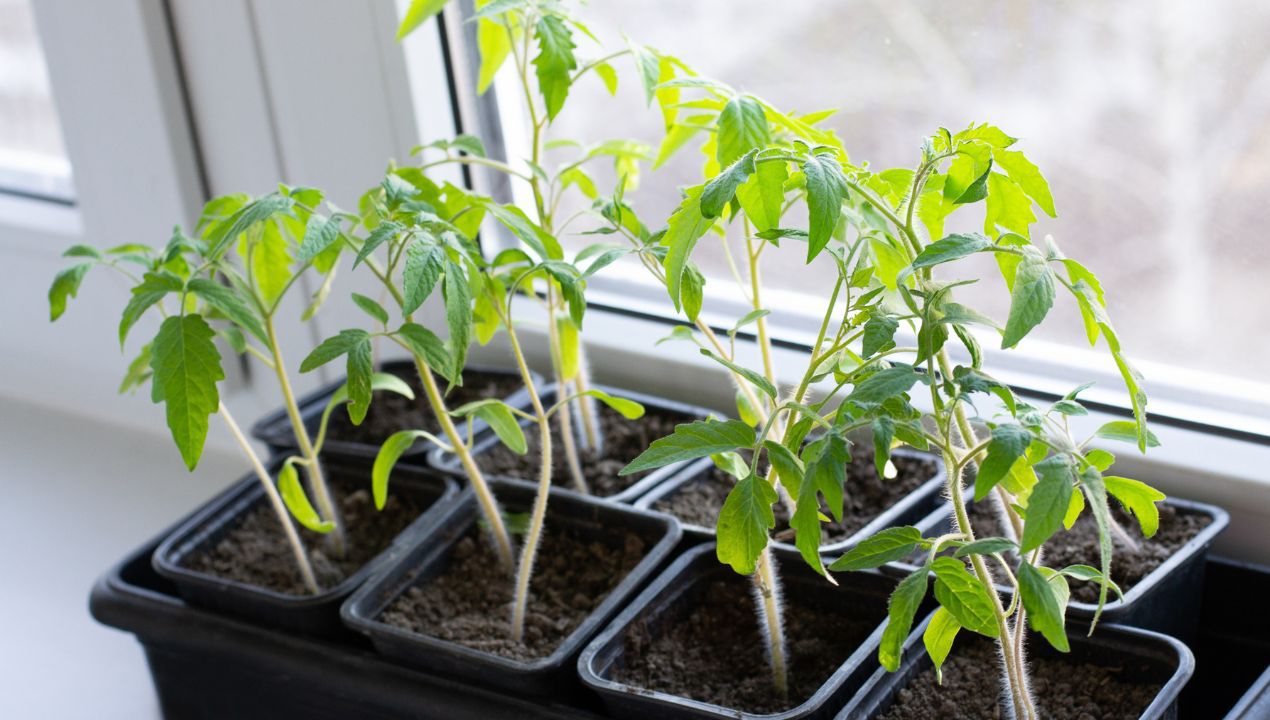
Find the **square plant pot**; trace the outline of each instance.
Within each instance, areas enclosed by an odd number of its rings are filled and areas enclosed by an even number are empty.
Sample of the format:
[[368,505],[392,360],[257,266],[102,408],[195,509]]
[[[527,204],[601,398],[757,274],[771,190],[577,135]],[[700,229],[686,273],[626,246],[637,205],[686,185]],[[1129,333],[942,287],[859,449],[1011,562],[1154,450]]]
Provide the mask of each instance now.
[[515,718],[527,720],[600,720],[598,700],[568,706],[555,697],[531,700],[407,668],[373,652],[363,638],[351,633],[337,639],[289,633],[192,606],[181,599],[172,583],[154,572],[152,554],[171,528],[130,553],[96,582],[88,605],[95,620],[134,635],[144,651],[163,716],[169,718],[260,720],[301,717],[311,720],[375,720],[435,717],[450,720],[487,720],[491,718]]
[[[546,640],[528,652],[508,638],[511,618],[510,593],[512,578],[499,572],[495,557],[481,528],[475,494],[469,489],[426,534],[421,535],[394,563],[347,601],[341,612],[346,625],[366,635],[382,655],[429,672],[516,694],[561,697],[574,696],[579,689],[574,665],[584,646],[641,586],[677,544],[682,532],[674,519],[553,488],[531,593],[545,591],[550,607],[540,623],[533,619],[543,611],[531,604],[525,638],[531,638],[544,625],[565,624],[550,631],[564,636]],[[523,512],[532,505],[536,488],[532,484],[495,479],[489,484],[505,512]],[[569,593],[589,593],[581,610],[570,619],[558,607],[564,601],[577,608]],[[619,562],[580,560],[578,549],[617,558]],[[414,618],[433,619],[434,634],[415,630]],[[497,581],[477,586],[477,574]],[[476,627],[471,637],[457,637],[467,627]],[[504,654],[472,646],[501,647]],[[627,570],[624,575],[611,569],[615,565]],[[450,640],[438,636],[450,632]]]
[[[623,444],[615,456],[606,452],[603,458],[583,459],[583,472],[589,476],[590,494],[613,502],[629,504],[660,483],[675,479],[692,466],[689,461],[674,463],[648,472],[619,477],[618,471],[646,449],[652,441],[670,434],[676,425],[718,415],[709,409],[610,386],[596,385],[595,388],[611,395],[636,401],[645,406],[645,417],[634,420],[627,420],[597,401],[602,420],[612,428],[628,428],[632,430],[619,437],[609,432],[607,442]],[[518,457],[505,447],[492,432],[479,432],[472,450],[479,467],[491,477],[527,481],[536,479],[537,430],[531,420],[521,422],[530,445],[530,453]],[[554,484],[573,490],[562,462],[563,450],[557,436],[553,441],[553,454],[557,462],[553,477]],[[437,447],[431,453],[430,464],[457,472],[460,468],[458,457]],[[548,408],[558,397],[554,385],[542,393],[542,403]],[[553,428],[558,424],[553,416]]]
[[[1075,698],[1065,710],[1077,709],[1068,716],[1169,720],[1178,717],[1178,696],[1194,669],[1194,658],[1186,645],[1169,636],[1135,628],[1100,623],[1091,637],[1087,637],[1087,625],[1068,624],[1069,653],[1060,653],[1034,633],[1029,634],[1027,653],[1032,672],[1035,699],[1040,717],[1054,717],[1044,709],[1047,702],[1067,702],[1067,696],[1089,692],[1088,697]],[[923,646],[922,635],[930,621],[930,615],[907,638],[897,672],[878,668],[854,699],[844,707],[835,720],[857,720],[950,717],[950,711],[961,717],[1009,717],[1000,689],[1000,660],[992,640],[962,629],[943,667],[943,684],[936,682],[933,665]],[[1048,689],[1050,680],[1058,699],[1052,698]]]
[[[416,390],[415,400],[385,391],[377,391],[365,419],[361,425],[353,427],[345,409],[338,408],[332,413],[322,455],[375,459],[383,442],[394,432],[405,429],[426,429],[439,433],[426,397],[422,393],[414,362],[406,360],[385,362],[379,371],[399,376]],[[495,396],[520,409],[528,409],[529,401],[517,370],[472,365],[464,370],[465,385],[454,389],[447,397],[451,409],[467,402]],[[298,453],[298,446],[286,409],[280,408],[255,422],[251,431],[252,436],[265,444],[272,455],[292,455]],[[303,421],[311,436],[318,431],[322,415],[332,395],[345,384],[347,378],[341,378],[298,399],[297,404]],[[431,445],[420,439],[402,455],[401,462],[418,465],[425,462]],[[486,428],[484,421],[474,419],[473,425],[478,431]],[[442,390],[446,389],[446,381],[437,378]],[[542,383],[535,374],[535,382]]]
[[[286,630],[328,635],[346,632],[339,619],[339,606],[360,585],[399,554],[412,538],[435,522],[458,495],[457,485],[449,478],[431,471],[404,467],[397,472],[384,519],[391,525],[362,534],[350,523],[348,539],[367,538],[362,550],[354,550],[365,559],[358,568],[345,570],[342,579],[322,587],[316,595],[297,592],[247,581],[244,574],[237,578],[200,568],[200,558],[217,558],[206,561],[239,573],[242,558],[261,558],[251,550],[251,540],[260,543],[259,535],[244,541],[235,547],[225,544],[246,523],[257,523],[256,527],[272,529],[277,533],[263,552],[267,556],[277,552],[284,572],[292,570],[292,555],[257,476],[251,474],[188,518],[160,545],[153,558],[156,571],[173,583],[182,597],[191,603]],[[371,521],[381,517],[370,502],[370,462],[332,459],[323,464],[329,482],[337,488],[346,486],[349,494],[363,492],[356,502]],[[297,526],[314,561],[322,537]],[[273,477],[283,460],[276,457],[267,468]],[[216,553],[238,553],[220,559]]]
[[[1120,584],[1125,596],[1121,599],[1110,592],[1099,622],[1114,623],[1158,631],[1189,641],[1195,634],[1199,617],[1206,558],[1213,540],[1228,525],[1229,515],[1219,507],[1191,501],[1170,498],[1162,502],[1180,518],[1191,517],[1194,525],[1203,527],[1177,547],[1168,557],[1130,586]],[[916,525],[926,538],[938,536],[950,531],[952,526],[951,510],[946,504]],[[1068,606],[1068,618],[1091,619],[1097,610],[1096,602],[1082,602],[1073,597]],[[1122,559],[1123,548],[1116,548],[1112,560],[1112,574],[1115,579],[1118,558]],[[1099,562],[1096,549],[1091,557],[1080,561],[1098,568]],[[903,564],[894,564],[910,572],[913,567]]]
[[[940,503],[946,476],[942,460],[933,455],[904,449],[895,449],[891,455],[913,469],[912,490],[893,494],[899,497],[880,498],[877,512],[870,517],[862,513],[845,536],[832,537],[821,545],[821,554],[835,557],[884,528],[913,524],[930,514]],[[636,501],[634,506],[679,515],[686,541],[715,543],[716,529],[693,521],[696,515],[716,517],[730,485],[711,486],[706,484],[720,483],[720,474],[730,483],[732,479],[719,471],[708,458],[693,463],[687,470],[660,483]],[[690,518],[670,507],[678,496],[686,504],[685,509]],[[797,551],[792,543],[778,542],[773,546],[788,551]],[[851,475],[849,471],[848,476],[848,496],[850,492]]]
[[[753,603],[753,582],[717,561],[713,546],[697,546],[672,564],[594,640],[577,662],[583,682],[600,694],[610,715],[621,718],[760,718],[781,719],[831,717],[867,678],[877,664],[874,658],[894,581],[878,572],[863,572],[841,577],[838,587],[817,574],[795,553],[775,550],[784,586],[783,593],[791,687],[788,702],[774,701],[766,650]],[[681,692],[670,692],[670,683],[685,687]]]
[[1265,611],[1266,598],[1270,596],[1270,567],[1209,556],[1206,565],[1198,632],[1189,644],[1196,656],[1196,674],[1181,695],[1180,708],[1183,717],[1225,717],[1231,720],[1270,717],[1270,616]]

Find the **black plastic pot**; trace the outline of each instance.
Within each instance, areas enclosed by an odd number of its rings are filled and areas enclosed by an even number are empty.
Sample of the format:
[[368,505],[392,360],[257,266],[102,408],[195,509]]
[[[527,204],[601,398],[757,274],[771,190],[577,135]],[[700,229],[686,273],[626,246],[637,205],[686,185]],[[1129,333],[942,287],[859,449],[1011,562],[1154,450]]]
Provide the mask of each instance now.
[[[594,388],[617,397],[633,400],[642,404],[645,408],[684,414],[694,421],[718,414],[708,409],[610,386],[595,385]],[[660,483],[674,480],[692,467],[688,460],[664,466],[648,473],[620,493],[602,498],[612,502],[630,504]],[[461,469],[457,456],[435,447],[429,455],[429,463],[433,466],[457,472]],[[499,444],[500,440],[492,433],[481,433],[479,428],[477,438],[473,446],[473,454],[477,456]],[[542,403],[548,407],[556,401],[557,395],[554,385],[542,393]],[[533,421],[525,419],[521,424],[528,432]],[[534,479],[502,476],[491,476],[514,480],[530,480]]]
[[[553,487],[546,521],[548,532],[564,528],[597,540],[620,537],[613,527],[642,536],[649,550],[642,560],[615,586],[595,610],[548,656],[529,661],[519,661],[389,625],[377,619],[396,598],[410,588],[440,575],[446,568],[454,545],[469,534],[479,516],[475,494],[469,489],[426,534],[420,535],[393,565],[354,594],[341,609],[346,625],[367,635],[380,654],[428,671],[516,694],[560,697],[572,695],[578,687],[574,664],[585,645],[641,586],[677,544],[681,534],[679,524],[669,516],[631,509]],[[495,479],[489,483],[503,508],[514,512],[528,509],[537,489],[529,483]]]
[[[899,501],[883,510],[875,518],[849,537],[822,546],[821,553],[827,557],[835,558],[864,539],[886,528],[914,524],[928,516],[940,503],[946,476],[942,461],[934,455],[902,449],[892,450],[893,456],[927,460],[936,464],[936,470],[932,477]],[[656,503],[714,470],[714,462],[707,458],[695,462],[681,473],[660,483],[633,503],[636,507],[651,510]],[[715,543],[716,529],[683,522],[685,540],[695,544],[703,542]],[[792,544],[777,542],[773,546],[785,551],[797,552]]]
[[776,550],[786,597],[798,596],[828,606],[846,604],[870,619],[876,618],[879,625],[810,698],[795,707],[779,713],[759,715],[641,687],[624,684],[613,679],[614,669],[625,664],[627,634],[636,629],[642,637],[655,638],[664,634],[666,628],[683,619],[713,582],[720,579],[749,583],[717,560],[713,546],[698,546],[674,562],[587,647],[578,662],[578,671],[584,683],[599,693],[610,715],[620,718],[764,718],[785,720],[829,717],[861,686],[877,663],[873,659],[881,636],[887,598],[894,587],[894,581],[880,573],[864,572],[842,577],[841,585],[835,587],[811,570],[796,552]]
[[[298,447],[286,408],[280,408],[255,422],[251,430],[252,436],[265,444],[273,455],[290,455],[298,453]],[[298,399],[297,404],[306,427],[311,435],[316,433],[324,410],[332,395],[347,382],[344,377]],[[378,444],[350,441],[328,433],[321,455],[334,457],[375,458],[380,448]],[[408,380],[417,376],[417,370],[412,361],[399,360],[385,363],[380,370]],[[402,455],[401,463],[418,464],[424,462],[431,445],[420,439]],[[474,366],[465,369],[466,374],[504,375],[518,378],[518,372],[510,369]],[[519,409],[528,409],[529,402],[527,392],[522,388],[502,400]],[[486,428],[485,422],[474,419],[473,426],[478,432]],[[427,405],[426,398],[416,397],[417,402]],[[369,413],[377,412],[373,401]],[[535,382],[541,384],[541,378],[534,374]],[[443,379],[440,388],[446,389]],[[399,429],[415,429],[403,427]]]
[[[1114,623],[1157,631],[1189,641],[1195,634],[1198,624],[1206,559],[1212,542],[1229,522],[1229,515],[1219,507],[1191,501],[1169,498],[1163,502],[1183,512],[1207,515],[1211,520],[1210,524],[1176,551],[1171,557],[1125,592],[1123,600],[1111,593],[1103,610],[1100,622]],[[916,525],[926,537],[938,536],[950,531],[952,525],[951,510],[945,505]],[[1072,600],[1068,606],[1068,618],[1091,619],[1097,610],[1096,604]],[[904,564],[893,564],[910,572],[914,567]]]
[[1206,566],[1198,633],[1189,644],[1196,654],[1196,674],[1181,695],[1180,707],[1183,717],[1228,718],[1232,720],[1270,717],[1270,615],[1265,612],[1266,598],[1270,596],[1270,568],[1257,565],[1210,557]]
[[[251,474],[196,512],[167,537],[154,554],[153,561],[157,572],[172,582],[181,596],[193,604],[256,621],[279,629],[326,635],[345,633],[339,617],[339,606],[370,576],[398,556],[404,547],[441,517],[458,494],[457,485],[450,479],[433,471],[402,467],[394,473],[393,494],[409,497],[424,510],[389,547],[338,584],[315,595],[292,595],[192,570],[184,565],[185,558],[217,542],[234,527],[239,518],[268,502],[257,476]],[[370,467],[367,461],[340,460],[332,458],[323,464],[329,478],[353,474],[370,484]],[[273,476],[283,459],[275,457],[268,469]]]
[[364,639],[352,633],[339,640],[289,634],[187,605],[176,593],[176,587],[153,571],[151,557],[160,540],[170,534],[171,528],[127,556],[95,583],[88,606],[98,622],[135,634],[145,653],[164,717],[249,720],[302,717],[311,720],[360,720],[431,717],[452,720],[488,720],[492,718],[523,718],[527,720],[599,720],[598,701],[568,707],[555,698],[534,701],[405,668],[369,650]]
[[[1195,661],[1188,647],[1172,637],[1154,632],[1100,622],[1092,637],[1087,637],[1087,626],[1069,623],[1068,636],[1071,652],[1066,654],[1058,653],[1043,641],[1029,643],[1030,655],[1061,658],[1075,663],[1082,662],[1125,668],[1119,676],[1157,683],[1162,686],[1155,699],[1140,716],[1140,720],[1170,720],[1178,717],[1178,696],[1194,670]],[[933,665],[922,644],[922,635],[930,621],[929,615],[906,640],[899,669],[891,674],[879,666],[856,696],[837,716],[836,720],[863,720],[876,717],[891,707],[897,695],[913,678]],[[983,692],[994,692],[996,688],[985,688]],[[958,651],[954,643],[953,655]]]

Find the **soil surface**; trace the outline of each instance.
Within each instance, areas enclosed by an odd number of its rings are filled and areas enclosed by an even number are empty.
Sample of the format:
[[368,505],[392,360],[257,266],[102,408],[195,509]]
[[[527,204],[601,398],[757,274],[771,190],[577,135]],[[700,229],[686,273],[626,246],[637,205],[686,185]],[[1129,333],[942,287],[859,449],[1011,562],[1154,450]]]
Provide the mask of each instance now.
[[[1007,717],[1001,706],[999,658],[992,642],[963,631],[957,638],[949,659],[944,665],[942,686],[937,683],[933,667],[919,673],[898,693],[897,702],[877,720],[979,720]],[[1048,720],[1117,720],[1138,718],[1159,692],[1161,684],[1132,681],[1134,661],[1127,659],[1119,664],[1098,665],[1034,656],[1030,658],[1033,689],[1039,715]]]
[[[417,374],[412,371],[399,376],[415,391],[414,401],[391,391],[375,391],[369,411],[361,425],[353,425],[346,410],[338,408],[332,413],[328,428],[328,439],[371,445],[377,448],[392,434],[403,429],[421,429],[438,435],[441,430],[430,407]],[[447,405],[452,409],[473,401],[489,398],[504,399],[523,386],[518,375],[495,373],[468,372],[463,375],[464,385],[453,389],[446,397]],[[449,382],[443,378],[436,376],[439,388],[444,392]]]
[[[1115,502],[1111,501],[1111,516],[1138,546],[1136,552],[1114,535],[1111,568],[1111,577],[1125,593],[1169,558],[1183,545],[1211,523],[1209,516],[1181,511],[1166,505],[1158,505],[1160,517],[1159,529],[1152,538],[1145,538],[1136,519]],[[1100,567],[1097,524],[1088,508],[1070,530],[1060,530],[1045,544],[1042,561],[1045,566],[1060,569],[1074,563]],[[985,503],[977,503],[970,506],[971,521],[978,537],[1001,536],[1000,527],[995,512]],[[1072,601],[1097,603],[1099,590],[1097,583],[1075,581],[1070,583]],[[1109,600],[1115,599],[1114,593],[1109,593]]]
[[[932,477],[937,466],[928,460],[894,456],[893,462],[899,474],[893,479],[883,479],[877,474],[872,453],[855,455],[848,466],[844,494],[844,510],[842,520],[822,524],[821,545],[846,539],[887,509]],[[735,483],[734,478],[715,468],[709,473],[687,483],[653,504],[653,509],[673,515],[683,522],[712,529],[729,492]],[[789,515],[786,507],[779,503],[773,508],[776,516],[775,539],[788,543],[794,543],[794,532],[789,527]]]
[[881,620],[882,607],[875,613],[863,614],[846,604],[813,605],[795,586],[787,588],[785,610],[790,687],[790,697],[784,702],[775,697],[765,646],[756,618],[758,610],[748,578],[737,576],[715,581],[698,595],[688,614],[672,624],[667,634],[652,637],[646,624],[634,624],[626,634],[625,662],[614,670],[614,680],[633,686],[689,698],[752,713],[773,713],[792,708],[806,701],[858,647]]
[[548,528],[541,541],[531,587],[522,644],[510,639],[510,622],[513,605],[513,578],[502,570],[493,551],[475,528],[452,549],[448,568],[438,577],[406,590],[380,615],[381,622],[523,662],[550,655],[648,553],[645,541],[635,534],[614,535],[602,541],[582,538],[574,530]]
[[[192,554],[185,559],[185,566],[189,569],[297,596],[308,595],[283,528],[268,502],[263,500],[240,520],[212,549]],[[355,572],[389,546],[398,535],[426,509],[411,499],[397,494],[390,496],[382,512],[375,509],[367,480],[359,483],[362,487],[355,489],[353,483],[332,479],[333,489],[345,525],[348,548],[342,559],[327,552],[328,538],[296,525],[308,551],[318,584],[324,589],[333,587]]]
[[[691,422],[699,418],[687,414],[648,407],[644,416],[636,420],[629,420],[601,403],[596,402],[604,443],[601,455],[578,446],[580,464],[590,493],[599,497],[608,497],[624,491],[652,471],[619,476],[619,471],[647,448],[653,441],[672,434],[676,425]],[[540,456],[537,425],[524,428],[529,450],[525,455],[517,455],[499,442],[477,456],[477,463],[486,473],[534,481],[537,477]],[[566,467],[565,455],[559,431],[558,416],[552,416],[553,435],[552,444],[553,484],[573,489],[573,484]]]

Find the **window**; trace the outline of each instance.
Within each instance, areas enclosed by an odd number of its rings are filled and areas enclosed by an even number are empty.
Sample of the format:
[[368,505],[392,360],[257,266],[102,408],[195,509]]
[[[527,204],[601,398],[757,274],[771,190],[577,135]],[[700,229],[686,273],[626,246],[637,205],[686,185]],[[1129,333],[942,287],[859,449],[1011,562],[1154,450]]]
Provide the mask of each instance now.
[[[975,120],[989,119],[1017,137],[1050,180],[1060,217],[1034,225],[1034,238],[1051,234],[1068,254],[1086,261],[1110,288],[1111,312],[1127,345],[1148,370],[1156,363],[1257,381],[1270,349],[1270,310],[1244,294],[1270,271],[1270,253],[1258,230],[1270,223],[1270,50],[1270,6],[1255,0],[1209,2],[1141,0],[1110,5],[1092,0],[1041,3],[989,0],[952,4],[906,1],[771,3],[748,0],[649,0],[639,3],[591,3],[585,13],[599,36],[612,41],[621,33],[678,55],[703,74],[733,83],[782,107],[807,112],[833,106],[843,110],[826,123],[838,131],[856,162],[867,160],[875,167],[910,166],[917,160],[919,140],[942,125],[956,130]],[[638,83],[625,65],[618,101],[609,101],[599,80],[576,91],[593,99],[576,98],[555,123],[561,136],[660,138],[660,116],[654,108],[644,113]],[[662,223],[678,201],[675,186],[698,181],[700,158],[686,150],[656,173],[633,198],[647,222]],[[1067,345],[1081,342],[1076,308],[1060,304],[1038,338]],[[766,275],[767,284],[794,292],[808,282],[797,246]],[[1004,320],[1009,298],[1000,279],[968,289]],[[717,243],[698,258],[706,272],[727,283],[727,267]]]
[[70,164],[64,146],[56,109],[53,102],[48,74],[33,16],[30,0],[0,0],[0,191],[67,202],[73,198]]

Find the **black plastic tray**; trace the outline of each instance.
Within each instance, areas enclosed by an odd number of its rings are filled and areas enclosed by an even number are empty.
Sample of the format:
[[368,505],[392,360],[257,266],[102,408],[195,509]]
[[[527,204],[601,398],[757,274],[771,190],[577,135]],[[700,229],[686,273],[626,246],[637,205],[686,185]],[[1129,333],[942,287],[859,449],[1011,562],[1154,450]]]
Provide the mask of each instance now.
[[[1132,658],[1140,663],[1129,672],[1142,672],[1163,686],[1156,698],[1140,716],[1140,720],[1172,720],[1178,717],[1178,696],[1194,670],[1195,662],[1191,652],[1183,643],[1169,636],[1144,630],[1100,622],[1093,636],[1087,637],[1087,625],[1069,624],[1068,635],[1071,653],[1060,654],[1043,641],[1029,643],[1029,650],[1034,655],[1055,656],[1099,664],[1100,659]],[[899,669],[893,674],[879,667],[853,700],[838,715],[836,720],[862,720],[875,717],[890,707],[896,694],[907,682],[932,664],[922,644],[922,635],[930,621],[929,615],[906,640]]]
[[[389,625],[376,619],[402,592],[443,572],[454,544],[466,537],[478,518],[475,494],[469,489],[426,534],[421,534],[396,562],[354,594],[341,609],[345,624],[369,636],[373,645],[383,655],[438,674],[484,683],[488,687],[525,695],[576,695],[580,687],[574,665],[584,646],[646,581],[676,546],[682,533],[678,522],[666,515],[637,510],[553,487],[547,517],[548,528],[566,527],[593,537],[611,536],[614,525],[644,537],[649,552],[574,631],[548,656],[530,661],[519,661]],[[531,506],[537,487],[528,483],[493,479],[490,484],[503,509],[523,510]]]
[[526,699],[405,668],[374,653],[362,637],[351,633],[340,641],[289,634],[190,606],[178,597],[174,585],[154,572],[150,557],[169,529],[128,555],[96,582],[88,604],[93,617],[103,624],[134,634],[144,650],[164,717],[249,720],[301,717],[313,720],[366,720],[388,718],[444,718],[448,720],[488,720],[492,718],[523,718],[527,720],[599,720],[598,699],[584,697],[571,707],[553,699]]
[[[719,415],[710,409],[615,387],[595,384],[593,387],[617,397],[633,400],[649,408],[655,408],[663,411],[681,413],[695,420]],[[681,473],[686,474],[693,468],[689,461],[681,461],[653,470],[620,493],[601,498],[616,503],[631,504],[660,483],[675,480]],[[429,456],[429,462],[432,466],[458,472],[460,468],[458,457],[439,448],[433,448]],[[473,446],[473,454],[477,456],[501,442],[493,433],[478,430],[477,438]],[[542,402],[546,407],[557,401],[556,389],[554,385],[542,393]],[[528,428],[534,421],[524,419],[521,426]],[[490,476],[525,481],[534,478],[510,478],[506,476]]]
[[625,639],[631,627],[641,626],[651,638],[659,636],[666,624],[682,617],[713,579],[732,578],[749,583],[717,560],[713,546],[699,546],[676,560],[587,647],[578,662],[578,672],[584,682],[599,693],[612,716],[633,720],[650,717],[667,718],[767,718],[771,720],[788,720],[829,717],[865,682],[876,663],[873,658],[881,636],[887,600],[896,582],[877,572],[863,572],[841,577],[836,588],[808,567],[796,551],[775,550],[787,598],[794,594],[813,597],[826,605],[843,603],[875,617],[879,625],[810,698],[795,707],[777,714],[754,715],[733,709],[639,687],[630,686],[611,679],[612,669],[624,663]]
[[1183,692],[1180,700],[1181,716],[1185,718],[1223,718],[1246,720],[1270,717],[1270,613],[1265,612],[1270,594],[1270,567],[1210,557],[1206,567],[1198,632],[1190,645],[1196,656],[1196,674]]
[[[369,577],[397,557],[412,540],[439,519],[458,496],[458,487],[450,478],[436,472],[402,466],[394,474],[393,494],[412,497],[424,510],[389,547],[338,584],[314,595],[292,595],[192,570],[183,565],[183,557],[217,541],[233,528],[237,518],[268,501],[257,477],[251,473],[234,485],[229,492],[206,504],[168,536],[153,555],[156,572],[175,584],[181,596],[192,603],[257,621],[273,627],[309,633],[331,635],[346,632],[340,621],[339,606]],[[352,474],[365,477],[367,488],[370,482],[370,462],[330,458],[323,463],[329,478]],[[267,469],[274,475],[283,459],[276,456]]]
[[[251,435],[266,445],[271,455],[290,455],[298,453],[298,446],[285,406],[264,416],[252,426]],[[345,384],[347,378],[340,378],[300,398],[297,403],[302,419],[311,435],[317,432],[323,412],[332,395]],[[379,451],[380,445],[345,440],[328,433],[321,455],[374,459]],[[384,363],[379,370],[406,379],[415,378],[417,371],[414,362],[406,360],[395,360]],[[412,464],[423,463],[431,447],[425,440],[418,440],[401,456],[401,463]],[[464,373],[496,374],[518,376],[518,372],[512,369],[477,366],[466,367]],[[502,400],[519,409],[527,409],[529,405],[528,393],[522,388]],[[474,419],[473,426],[478,432],[486,428],[485,422]],[[426,406],[427,398],[417,397],[417,401]],[[541,386],[542,379],[534,373],[535,382]],[[373,402],[369,413],[376,412]]]
[[[1213,521],[1176,551],[1171,557],[1125,592],[1123,601],[1112,593],[1104,607],[1100,622],[1116,623],[1161,632],[1189,641],[1194,637],[1198,625],[1206,559],[1213,540],[1228,525],[1229,517],[1225,510],[1212,505],[1169,497],[1164,503],[1185,512],[1208,515]],[[926,537],[942,535],[952,525],[950,507],[945,504],[917,525]],[[1097,604],[1073,601],[1068,604],[1069,618],[1087,619],[1094,616]],[[893,563],[891,566],[910,573],[914,568],[906,563]]]
[[[892,456],[927,460],[936,464],[936,471],[931,477],[899,501],[884,510],[876,517],[849,537],[822,546],[820,553],[833,560],[850,548],[879,531],[891,527],[914,524],[925,518],[940,505],[942,491],[946,481],[945,469],[941,459],[935,455],[903,449],[894,449]],[[695,462],[681,473],[660,483],[633,503],[637,508],[651,509],[661,499],[714,470],[714,462],[707,458]],[[697,544],[703,542],[715,543],[716,529],[682,522],[685,540]],[[798,552],[793,544],[777,542],[772,546],[787,551]]]

